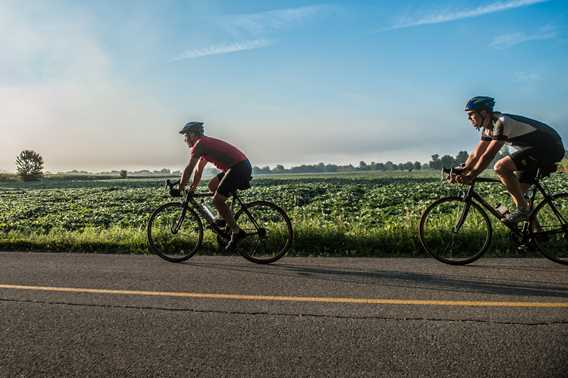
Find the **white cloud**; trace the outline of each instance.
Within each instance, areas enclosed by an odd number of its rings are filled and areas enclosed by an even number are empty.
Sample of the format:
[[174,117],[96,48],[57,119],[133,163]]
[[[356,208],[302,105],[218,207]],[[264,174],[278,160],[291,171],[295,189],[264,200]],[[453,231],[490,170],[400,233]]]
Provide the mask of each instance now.
[[523,43],[532,41],[553,39],[557,37],[557,32],[553,29],[549,27],[546,27],[533,34],[528,34],[523,32],[519,32],[502,35],[495,37],[489,46],[497,49],[503,49],[510,48]]
[[541,80],[543,78],[540,74],[532,72],[516,72],[514,76],[515,81],[521,83],[529,83]]
[[425,25],[445,23],[458,20],[477,17],[493,13],[505,11],[517,8],[524,7],[549,1],[550,0],[510,0],[506,1],[502,1],[480,6],[476,8],[448,11],[444,11],[429,15],[411,18],[403,20],[392,27],[388,30],[407,28]]
[[240,33],[245,32],[251,35],[260,35],[285,28],[295,24],[298,24],[304,21],[327,13],[333,12],[336,8],[329,5],[315,5],[293,8],[273,10],[269,11],[256,13],[231,15],[224,17],[222,21],[226,27],[235,33]]
[[314,5],[301,7],[274,10],[256,13],[229,15],[223,16],[220,20],[221,28],[230,34],[233,38],[241,41],[215,44],[202,48],[195,48],[187,50],[170,61],[176,61],[199,58],[208,56],[234,53],[256,49],[265,48],[271,46],[273,42],[266,37],[276,31],[299,24],[304,21],[334,10],[336,8],[328,5]]
[[172,61],[176,61],[188,59],[192,59],[214,55],[218,55],[238,52],[256,49],[264,48],[271,45],[270,41],[263,39],[257,39],[259,40],[254,40],[238,42],[227,44],[209,46],[205,48],[188,50],[172,60]]

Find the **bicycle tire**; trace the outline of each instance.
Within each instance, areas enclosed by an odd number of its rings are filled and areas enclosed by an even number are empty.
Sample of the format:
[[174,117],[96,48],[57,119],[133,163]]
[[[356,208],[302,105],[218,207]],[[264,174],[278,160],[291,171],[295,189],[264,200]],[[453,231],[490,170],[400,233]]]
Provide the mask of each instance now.
[[[267,264],[272,263],[280,259],[287,253],[291,246],[293,241],[293,230],[291,221],[285,211],[273,203],[266,201],[256,201],[245,205],[239,210],[235,216],[235,221],[248,235],[245,239],[240,242],[238,246],[238,251],[245,259],[258,264]],[[257,228],[246,213],[245,209],[251,214],[260,227],[260,229]]]
[[203,226],[201,220],[195,211],[191,208],[186,208],[185,215],[175,233],[176,224],[183,209],[184,204],[173,202],[162,205],[155,210],[148,221],[147,234],[150,250],[166,261],[178,263],[185,261],[192,257],[198,250],[201,246],[203,239]]
[[[538,205],[533,212],[530,220],[532,233],[531,238],[537,249],[541,254],[550,260],[563,265],[568,265],[568,225],[562,225],[558,217],[553,211],[546,200],[542,200]],[[560,212],[565,221],[568,221],[568,193],[559,193],[552,196],[552,201],[557,210]],[[534,230],[535,221],[538,221],[541,230]]]
[[[469,202],[470,206],[465,218],[457,231],[453,230],[459,222],[465,205],[463,198],[459,197],[444,197],[434,202],[426,208],[421,217],[419,228],[419,240],[422,248],[433,257],[439,261],[451,265],[464,265],[469,264],[477,260],[487,251],[492,239],[492,228],[491,223],[487,215],[480,206],[473,202]],[[483,238],[476,237],[476,233]]]

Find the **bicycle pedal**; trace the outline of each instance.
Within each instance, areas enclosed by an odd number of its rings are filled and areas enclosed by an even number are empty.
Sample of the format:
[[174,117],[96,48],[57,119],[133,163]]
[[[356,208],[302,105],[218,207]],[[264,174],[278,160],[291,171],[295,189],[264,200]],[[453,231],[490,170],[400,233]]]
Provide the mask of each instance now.
[[527,252],[531,249],[530,248],[529,246],[525,244],[520,244],[522,245],[518,245],[516,249],[518,250],[516,251],[523,252]]

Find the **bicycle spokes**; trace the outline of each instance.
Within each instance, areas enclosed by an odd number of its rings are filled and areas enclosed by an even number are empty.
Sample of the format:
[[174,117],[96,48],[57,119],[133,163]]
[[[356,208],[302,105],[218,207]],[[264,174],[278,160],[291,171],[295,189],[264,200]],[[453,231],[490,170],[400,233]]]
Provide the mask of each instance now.
[[553,196],[549,199],[544,200],[537,208],[533,217],[533,227],[531,236],[539,251],[548,258],[556,262],[564,264],[568,264],[568,224],[566,221],[568,218],[568,194],[564,193]]
[[183,261],[194,255],[197,251],[201,244],[203,235],[203,228],[200,220],[194,212],[184,208],[182,204],[176,203],[169,203],[158,208],[152,215],[148,224],[148,240],[152,251],[168,261],[177,262]]
[[434,257],[443,262],[450,264],[466,264],[476,260],[485,252],[491,239],[492,232],[488,217],[478,205],[457,197],[449,197],[438,200],[428,207],[422,217],[419,231],[420,241],[424,249]]
[[241,211],[236,215],[237,225],[247,233],[247,237],[240,242],[239,247],[239,252],[246,258],[252,261],[260,263],[265,263],[272,262],[284,255],[290,246],[292,239],[292,230],[291,223],[284,211],[275,205],[268,202],[259,201],[254,203],[245,205]]

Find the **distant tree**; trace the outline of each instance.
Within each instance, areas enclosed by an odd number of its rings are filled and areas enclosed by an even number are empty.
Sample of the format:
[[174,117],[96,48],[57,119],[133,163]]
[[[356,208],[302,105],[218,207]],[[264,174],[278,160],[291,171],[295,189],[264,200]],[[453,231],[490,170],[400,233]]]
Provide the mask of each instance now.
[[391,161],[387,161],[385,164],[385,170],[390,171],[395,169],[396,168],[395,164]]
[[434,154],[433,156],[432,154],[432,159],[429,164],[430,169],[434,169],[438,170],[442,168],[442,164],[441,162],[438,154]]
[[119,177],[123,179],[127,178],[128,174],[127,170],[120,170],[119,175],[121,176]]
[[455,160],[456,165],[459,165],[465,163],[469,155],[467,151],[461,151],[456,155]]
[[25,150],[20,153],[16,159],[17,172],[21,179],[25,181],[29,181],[38,180],[43,176],[43,159],[41,155],[31,150]]
[[283,165],[279,164],[271,171],[274,173],[284,173],[285,171],[285,169]]
[[457,165],[455,160],[454,157],[453,157],[449,155],[445,155],[440,159],[441,165],[442,167],[447,168],[451,168]]
[[325,172],[337,172],[338,168],[338,166],[334,164],[328,164],[326,165],[325,166]]
[[414,168],[414,163],[413,163],[409,161],[410,162],[404,163],[404,169],[408,171],[412,171]]
[[414,164],[414,169],[417,170],[421,170],[422,166],[422,164],[418,161],[417,160]]
[[368,166],[366,162],[364,161],[360,161],[359,164],[359,169],[362,170],[367,170],[368,168]]

